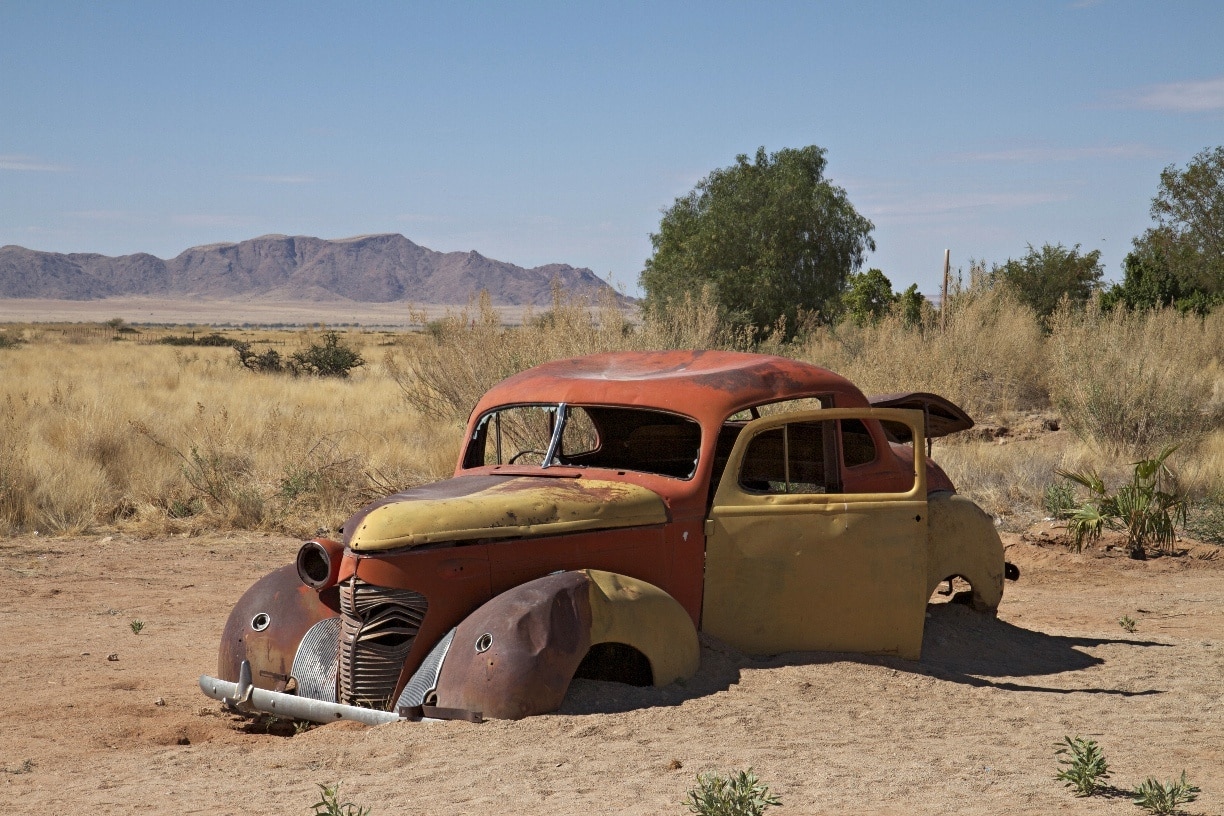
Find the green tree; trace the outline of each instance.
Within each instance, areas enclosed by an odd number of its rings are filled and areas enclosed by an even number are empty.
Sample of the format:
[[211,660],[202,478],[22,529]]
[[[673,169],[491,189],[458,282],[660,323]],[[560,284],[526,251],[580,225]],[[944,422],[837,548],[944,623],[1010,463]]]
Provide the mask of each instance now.
[[925,296],[919,291],[916,283],[911,285],[897,297],[897,307],[904,323],[908,326],[915,326],[921,323],[927,302]]
[[1124,261],[1124,281],[1110,289],[1105,298],[1106,305],[1121,303],[1130,308],[1149,308],[1175,306],[1184,311],[1206,312],[1214,305],[1224,302],[1224,146],[1197,153],[1182,172],[1173,164],[1162,170],[1158,191],[1149,209],[1155,225],[1133,241],[1133,250]]
[[847,288],[842,297],[843,306],[849,318],[860,326],[876,322],[888,312],[899,298],[894,292],[890,281],[880,269],[872,268],[865,272],[852,274],[849,279]]
[[1069,249],[1061,245],[1044,244],[1038,251],[1029,243],[1026,255],[1019,260],[1009,259],[1005,264],[992,268],[991,277],[995,283],[1007,289],[1019,300],[1032,308],[1042,317],[1050,315],[1065,295],[1073,303],[1081,305],[1086,303],[1096,290],[1103,273],[1098,249],[1081,255],[1079,243]]
[[850,274],[861,267],[865,252],[875,249],[871,222],[854,210],[844,191],[824,178],[825,150],[815,145],[768,154],[762,146],[753,160],[740,154],[732,166],[714,170],[664,213],[658,232],[650,235],[654,251],[640,276],[647,311],[664,312],[687,296],[709,287],[725,318],[733,324],[763,331],[784,317],[788,334],[794,334],[800,312],[816,311],[829,320],[840,311],[840,299]]

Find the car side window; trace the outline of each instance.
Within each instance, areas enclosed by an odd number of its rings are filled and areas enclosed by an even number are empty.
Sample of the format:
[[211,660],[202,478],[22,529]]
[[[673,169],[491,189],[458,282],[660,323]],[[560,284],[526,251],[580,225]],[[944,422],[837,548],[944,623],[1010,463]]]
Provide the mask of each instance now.
[[834,423],[829,421],[793,422],[761,433],[751,440],[745,452],[739,475],[739,485],[746,492],[780,494],[808,494],[841,492],[838,468],[833,453],[836,449],[833,434]]
[[876,460],[876,446],[869,432],[864,423],[857,419],[845,419],[840,421],[844,462],[847,467],[869,464]]

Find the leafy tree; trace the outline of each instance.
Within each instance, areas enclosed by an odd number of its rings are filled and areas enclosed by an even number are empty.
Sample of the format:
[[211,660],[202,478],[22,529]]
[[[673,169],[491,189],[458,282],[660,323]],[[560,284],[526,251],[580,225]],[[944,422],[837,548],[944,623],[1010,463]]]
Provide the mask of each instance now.
[[849,279],[848,286],[842,298],[843,305],[849,318],[860,326],[876,322],[888,312],[898,298],[894,292],[890,281],[880,269],[872,268],[865,272],[852,274]]
[[1010,259],[1001,266],[994,266],[991,276],[995,283],[1004,287],[1041,316],[1050,316],[1065,295],[1072,303],[1084,305],[1097,288],[1103,273],[1098,249],[1081,255],[1079,243],[1069,249],[1061,245],[1044,245],[1038,250],[1029,243],[1026,255],[1018,260]]
[[904,323],[908,326],[914,326],[921,323],[927,301],[924,295],[918,291],[917,283],[911,285],[897,297],[897,307]]
[[1152,202],[1150,212],[1156,224],[1133,241],[1133,250],[1124,261],[1124,281],[1106,292],[1105,305],[1123,304],[1132,309],[1175,306],[1181,310],[1204,313],[1224,301],[1224,146],[1197,153],[1183,172],[1171,165],[1162,170],[1158,192]]
[[686,297],[709,287],[724,316],[734,325],[749,326],[762,331],[784,317],[789,334],[793,334],[801,311],[818,311],[826,320],[837,314],[848,277],[861,266],[865,252],[875,249],[871,223],[854,209],[843,190],[824,179],[825,150],[815,145],[768,154],[760,147],[752,160],[740,154],[732,166],[716,169],[664,212],[658,233],[651,234],[653,253],[640,277],[647,311],[664,312]]

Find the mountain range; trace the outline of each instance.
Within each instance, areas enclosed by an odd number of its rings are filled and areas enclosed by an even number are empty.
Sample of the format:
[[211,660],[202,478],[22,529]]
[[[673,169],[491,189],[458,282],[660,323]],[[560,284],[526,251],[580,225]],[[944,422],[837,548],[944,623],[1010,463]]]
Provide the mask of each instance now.
[[611,287],[589,269],[553,263],[528,269],[486,257],[474,251],[441,253],[418,245],[399,234],[379,234],[332,240],[301,236],[268,235],[235,243],[223,243],[192,247],[170,260],[143,253],[113,257],[99,254],[42,252],[14,245],[0,247],[0,298],[87,300],[126,296],[302,301],[410,302],[420,304],[463,304],[483,289],[497,305],[549,305],[554,281],[570,293],[596,297]]

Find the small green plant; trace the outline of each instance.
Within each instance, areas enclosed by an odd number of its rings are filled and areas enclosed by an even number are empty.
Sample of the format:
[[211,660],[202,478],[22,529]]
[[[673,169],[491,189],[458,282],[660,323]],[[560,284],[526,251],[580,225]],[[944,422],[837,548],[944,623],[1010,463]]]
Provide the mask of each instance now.
[[139,619],[130,620],[129,627],[134,635],[139,635],[145,625],[143,621]]
[[1071,514],[1076,508],[1074,489],[1071,485],[1064,481],[1057,481],[1047,485],[1044,491],[1043,500],[1043,508],[1051,518],[1064,518]]
[[690,811],[701,816],[759,816],[769,807],[782,804],[777,796],[769,794],[769,788],[757,778],[752,768],[745,771],[729,772],[725,775],[712,772],[697,774],[697,785],[690,789],[684,802]]
[[1176,781],[1161,782],[1151,777],[1135,787],[1133,793],[1133,800],[1136,805],[1158,816],[1164,816],[1180,813],[1180,805],[1195,801],[1201,789],[1189,783],[1183,769],[1180,779]]
[[317,723],[306,720],[296,720],[294,723],[294,736],[300,735],[309,731],[316,727]]
[[1134,633],[1137,629],[1137,625],[1136,621],[1128,616],[1123,616],[1118,621],[1119,625],[1128,633]]
[[340,802],[339,790],[341,782],[330,785],[317,784],[321,791],[320,800],[313,805],[313,816],[367,816],[370,812],[368,808],[358,806],[351,802]]
[[1058,474],[1088,489],[1094,497],[1068,516],[1068,528],[1074,537],[1073,549],[1079,553],[1084,544],[1098,541],[1105,528],[1126,532],[1128,553],[1132,558],[1141,559],[1146,558],[1146,544],[1153,543],[1172,553],[1177,522],[1186,525],[1187,500],[1178,487],[1175,476],[1164,462],[1178,447],[1169,445],[1155,458],[1134,462],[1131,482],[1111,495],[1095,470],[1072,472],[1057,470]]
[[1055,753],[1060,764],[1066,767],[1057,772],[1055,778],[1064,782],[1066,787],[1073,789],[1076,796],[1085,797],[1093,795],[1102,784],[1110,775],[1108,764],[1098,744],[1094,740],[1078,737],[1065,736],[1063,742],[1055,744],[1057,748]]

